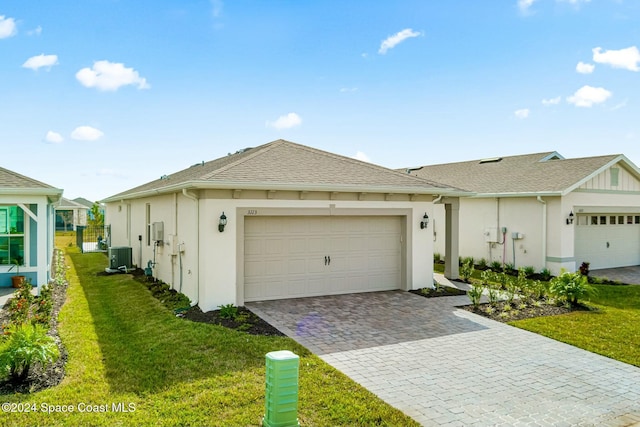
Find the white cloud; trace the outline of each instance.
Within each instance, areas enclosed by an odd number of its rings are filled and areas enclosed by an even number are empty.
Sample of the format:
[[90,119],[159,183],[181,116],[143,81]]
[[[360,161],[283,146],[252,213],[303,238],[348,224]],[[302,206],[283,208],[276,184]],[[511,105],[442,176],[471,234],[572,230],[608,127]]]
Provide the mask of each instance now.
[[287,129],[295,127],[301,125],[302,121],[301,117],[295,113],[289,113],[280,117],[274,122],[267,121],[265,126],[280,130],[281,129]]
[[569,3],[574,5],[578,5],[582,3],[587,3],[591,1],[592,0],[555,0],[559,2],[564,2]]
[[530,111],[529,109],[519,109],[515,111],[514,114],[518,119],[524,119],[528,118]]
[[363,152],[361,151],[357,151],[355,155],[351,158],[353,158],[361,161],[370,163],[371,162],[370,157]]
[[585,74],[590,74],[594,71],[595,65],[586,63],[585,63],[581,61],[576,65],[576,70],[578,73]]
[[0,15],[0,39],[8,38],[17,34],[17,30],[14,18],[7,18],[3,15]]
[[41,35],[42,31],[42,27],[40,26],[39,26],[34,29],[27,32],[27,35],[32,36],[37,36]]
[[612,96],[611,92],[603,88],[598,88],[585,85],[574,93],[575,94],[567,98],[567,102],[571,103],[578,107],[590,107],[596,104],[601,103],[605,101]]
[[45,141],[51,143],[60,143],[64,141],[64,138],[59,133],[51,131],[48,131],[45,137]]
[[86,141],[93,141],[97,140],[105,134],[103,132],[95,128],[88,126],[80,126],[73,130],[71,134],[71,138],[75,140]]
[[46,55],[42,54],[35,56],[31,57],[21,66],[25,68],[29,68],[33,70],[37,70],[40,68],[45,67],[49,69],[54,65],[58,64],[58,59],[57,55]]
[[216,18],[220,17],[222,14],[224,5],[222,0],[211,0],[212,12],[213,17]]
[[602,48],[598,47],[592,49],[593,55],[593,60],[596,62],[610,65],[614,68],[621,68],[633,71],[640,71],[639,65],[640,61],[640,52],[636,46],[632,46],[628,48],[617,50],[608,50],[602,53]]
[[526,13],[530,10],[529,9],[533,4],[536,0],[518,0],[518,7],[522,13]]
[[93,68],[83,68],[76,73],[76,78],[83,86],[91,88],[94,87],[102,91],[114,91],[123,86],[130,85],[135,85],[139,89],[149,89],[150,87],[145,78],[140,77],[139,73],[132,68],[126,68],[123,63],[114,63],[104,60],[94,62]]
[[349,87],[344,87],[340,89],[340,92],[343,93],[351,92],[355,92],[359,89],[356,87],[347,88]]
[[400,43],[409,38],[417,37],[421,35],[421,32],[416,32],[409,28],[407,28],[389,37],[382,42],[380,47],[378,51],[379,54],[386,54],[388,50],[393,48]]
[[542,100],[542,104],[546,106],[552,105],[556,105],[560,103],[561,101],[561,97],[559,96],[557,97],[548,99],[544,99]]

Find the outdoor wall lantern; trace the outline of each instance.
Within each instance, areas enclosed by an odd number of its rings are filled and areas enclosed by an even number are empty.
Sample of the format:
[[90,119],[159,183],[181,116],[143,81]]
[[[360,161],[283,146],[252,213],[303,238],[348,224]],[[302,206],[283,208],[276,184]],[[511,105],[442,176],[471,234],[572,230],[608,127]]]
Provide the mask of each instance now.
[[223,212],[219,219],[219,224],[218,226],[219,232],[223,232],[225,227],[227,223],[227,218],[225,214]]
[[420,223],[420,228],[423,229],[427,228],[429,222],[429,218],[428,216],[425,211],[425,213]]
[[566,224],[569,225],[569,224],[573,224],[574,218],[574,212],[573,214],[572,210],[566,219]]

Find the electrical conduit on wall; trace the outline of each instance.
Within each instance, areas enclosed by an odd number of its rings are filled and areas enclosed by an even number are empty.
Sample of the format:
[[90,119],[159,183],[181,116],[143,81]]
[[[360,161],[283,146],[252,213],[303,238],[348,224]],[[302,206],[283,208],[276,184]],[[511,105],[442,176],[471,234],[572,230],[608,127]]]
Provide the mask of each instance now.
[[194,201],[196,206],[196,256],[195,261],[196,265],[195,269],[196,281],[196,297],[195,301],[190,305],[193,307],[199,303],[200,287],[199,275],[200,271],[199,265],[200,257],[200,236],[199,227],[200,223],[199,220],[200,216],[199,205],[199,198],[194,194],[188,192],[187,189],[183,189],[182,192],[184,196]]

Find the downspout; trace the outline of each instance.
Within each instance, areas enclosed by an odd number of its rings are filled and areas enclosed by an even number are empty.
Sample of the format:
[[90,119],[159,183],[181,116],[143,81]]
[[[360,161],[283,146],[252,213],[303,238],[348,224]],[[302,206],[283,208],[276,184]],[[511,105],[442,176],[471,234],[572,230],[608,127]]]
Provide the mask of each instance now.
[[546,255],[547,247],[547,203],[543,200],[541,196],[537,196],[537,201],[542,203],[543,207],[542,214],[542,264],[543,268],[546,268],[546,261],[547,253]]
[[[437,238],[435,226],[435,217],[432,224],[433,230],[433,241],[436,242]],[[432,201],[432,205],[439,204],[441,201],[443,197],[443,195],[442,194]]]
[[195,301],[190,305],[193,307],[199,303],[200,287],[199,275],[200,273],[199,263],[200,255],[200,246],[199,217],[199,198],[195,195],[188,192],[187,189],[182,189],[182,194],[186,197],[194,201],[196,205],[196,246],[197,250],[196,263],[196,269],[195,267],[196,275],[196,297]]

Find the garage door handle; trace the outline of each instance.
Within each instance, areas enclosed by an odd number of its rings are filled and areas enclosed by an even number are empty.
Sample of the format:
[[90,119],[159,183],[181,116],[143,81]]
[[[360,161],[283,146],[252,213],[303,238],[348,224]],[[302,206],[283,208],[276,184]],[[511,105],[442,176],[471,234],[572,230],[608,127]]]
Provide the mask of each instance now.
[[328,258],[326,255],[324,258],[324,262],[325,266],[326,266],[328,262]]
[[329,264],[330,266],[331,260],[330,256],[326,257],[328,258],[328,266]]

